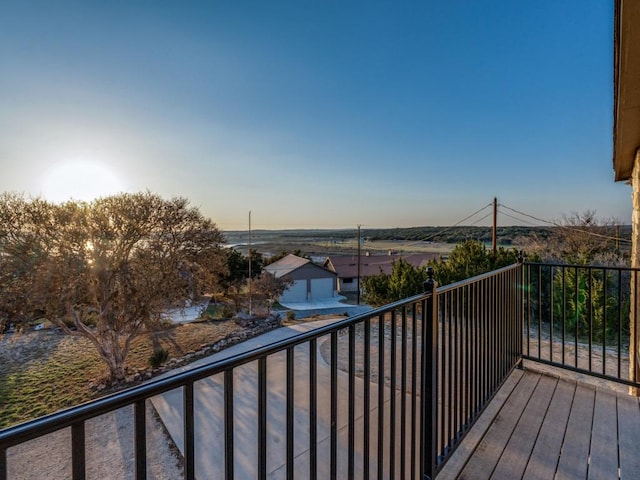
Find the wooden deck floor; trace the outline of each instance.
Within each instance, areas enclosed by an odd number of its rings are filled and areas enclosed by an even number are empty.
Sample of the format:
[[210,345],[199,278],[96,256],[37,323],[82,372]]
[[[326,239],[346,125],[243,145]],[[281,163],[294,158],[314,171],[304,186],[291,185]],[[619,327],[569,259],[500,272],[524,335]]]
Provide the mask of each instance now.
[[510,377],[493,402],[505,401],[501,405],[487,408],[477,425],[481,432],[472,430],[437,479],[463,479],[467,480],[504,479],[548,480],[557,479],[640,479],[640,407],[639,398],[526,370],[517,370]]

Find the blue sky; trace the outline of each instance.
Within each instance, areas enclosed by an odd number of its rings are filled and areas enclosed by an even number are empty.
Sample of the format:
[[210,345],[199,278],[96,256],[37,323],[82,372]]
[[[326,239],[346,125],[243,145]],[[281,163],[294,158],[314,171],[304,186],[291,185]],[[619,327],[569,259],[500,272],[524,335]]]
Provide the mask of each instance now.
[[[497,197],[501,203],[541,218],[554,220],[573,211],[596,210],[599,215],[631,223],[630,187],[612,182],[612,48],[613,1],[587,0],[369,2],[242,2],[114,1],[50,2],[2,0],[0,8],[0,189],[59,199],[148,189],[166,196],[186,196],[225,230],[246,229],[249,209],[255,228],[322,228],[385,227],[453,224]],[[502,224],[525,224],[502,215]]]

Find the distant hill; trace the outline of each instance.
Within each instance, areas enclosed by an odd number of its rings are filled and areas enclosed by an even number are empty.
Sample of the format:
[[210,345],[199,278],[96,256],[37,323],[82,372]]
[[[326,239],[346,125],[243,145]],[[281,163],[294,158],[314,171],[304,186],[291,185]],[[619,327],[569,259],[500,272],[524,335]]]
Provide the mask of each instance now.
[[[361,229],[361,237],[369,241],[427,241],[447,243],[457,243],[470,239],[478,240],[484,242],[490,242],[492,234],[491,227],[474,226],[441,227],[423,226],[419,227],[376,229]],[[306,241],[339,241],[357,238],[357,229],[294,229],[290,230],[252,230],[252,242],[286,242],[289,238],[294,244]],[[497,229],[498,244],[509,245],[519,237],[529,237],[534,235],[542,239],[548,238],[557,227],[504,226]],[[229,244],[246,243],[248,238],[248,231],[225,231]],[[620,229],[620,239],[631,240],[631,225],[622,225]]]

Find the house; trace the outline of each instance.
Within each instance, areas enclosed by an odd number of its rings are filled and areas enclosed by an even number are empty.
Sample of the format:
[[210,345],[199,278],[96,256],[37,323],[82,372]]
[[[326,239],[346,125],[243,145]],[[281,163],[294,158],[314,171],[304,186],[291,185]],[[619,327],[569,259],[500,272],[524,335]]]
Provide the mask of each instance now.
[[[388,254],[371,254],[367,251],[360,259],[360,278],[379,274],[381,273],[390,274],[392,270],[394,262],[401,259],[416,267],[420,267],[425,266],[431,260],[436,260],[440,258],[439,254],[431,253],[399,254],[389,251]],[[337,283],[337,289],[339,293],[346,293],[357,292],[358,278],[358,255],[336,255],[327,257],[323,265],[330,270],[336,273],[338,278]]]
[[[632,190],[633,213],[632,218],[632,244],[631,267],[640,268],[640,64],[640,3],[632,0],[616,0],[615,5],[614,32],[614,92],[613,167],[616,181],[624,181],[630,183]],[[637,360],[631,363],[631,377],[635,378],[636,372],[640,367],[640,360],[637,354],[640,350],[640,336],[637,331],[631,330],[633,341],[630,347],[631,357]],[[633,318],[640,309],[640,298],[631,299],[633,309],[631,314]]]
[[337,294],[337,277],[336,273],[322,266],[316,264],[308,259],[290,254],[264,268],[267,272],[278,278],[287,277],[293,281],[292,283],[282,295],[279,301],[283,304],[315,301],[321,299],[334,298]]

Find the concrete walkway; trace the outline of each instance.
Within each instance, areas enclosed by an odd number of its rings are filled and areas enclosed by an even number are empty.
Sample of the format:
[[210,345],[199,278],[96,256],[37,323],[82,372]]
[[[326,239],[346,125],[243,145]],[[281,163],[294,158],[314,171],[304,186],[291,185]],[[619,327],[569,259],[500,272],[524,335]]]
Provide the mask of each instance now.
[[[224,478],[224,381],[221,374],[196,382],[194,395],[196,448],[196,477],[202,479]],[[234,474],[237,479],[257,479],[258,439],[258,414],[257,361],[234,369]],[[267,364],[267,465],[268,479],[286,478],[286,352],[281,352],[268,357]],[[309,345],[301,345],[295,349],[294,389],[294,436],[295,478],[307,478],[309,470],[309,369]],[[318,436],[318,478],[329,478],[330,418],[330,369],[318,351],[317,359],[318,399],[317,428]],[[183,368],[188,369],[257,348],[339,320],[333,319],[280,328],[238,344]],[[153,404],[178,448],[183,452],[183,396],[181,388],[151,399]],[[347,472],[348,422],[348,375],[338,370],[338,472]],[[363,381],[356,377],[355,399],[356,413],[355,436],[356,440],[355,457],[357,478],[362,477],[363,427]],[[376,461],[378,388],[376,384],[370,384],[371,419],[370,423],[371,471],[375,473]],[[385,404],[391,399],[389,389],[385,387]],[[389,440],[385,439],[385,451],[389,451]]]

